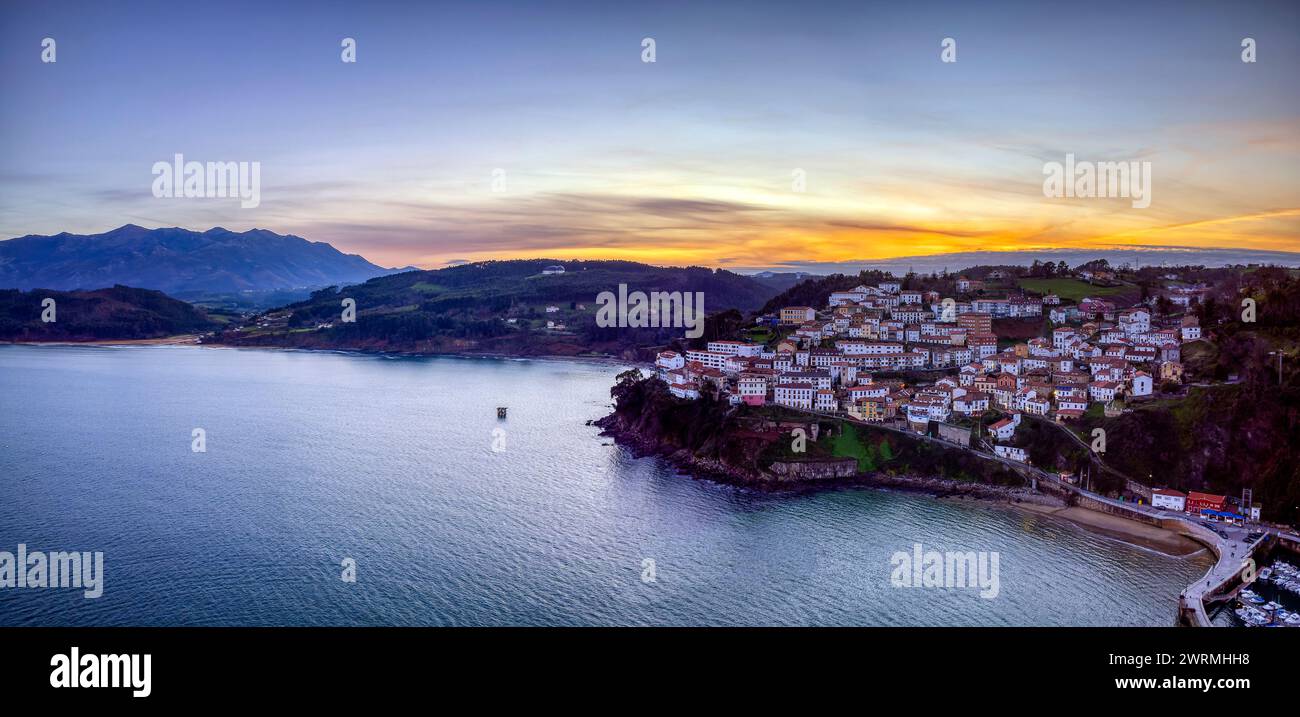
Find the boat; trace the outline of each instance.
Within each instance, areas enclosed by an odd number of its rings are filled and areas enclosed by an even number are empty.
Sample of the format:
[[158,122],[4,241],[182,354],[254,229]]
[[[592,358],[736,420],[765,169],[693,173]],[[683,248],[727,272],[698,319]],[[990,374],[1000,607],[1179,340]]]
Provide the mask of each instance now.
[[1248,606],[1244,606],[1235,611],[1238,617],[1249,627],[1257,627],[1269,624],[1271,621],[1268,617],[1259,611]]
[[1271,567],[1266,567],[1259,572],[1258,578],[1264,581],[1270,581],[1273,571]]

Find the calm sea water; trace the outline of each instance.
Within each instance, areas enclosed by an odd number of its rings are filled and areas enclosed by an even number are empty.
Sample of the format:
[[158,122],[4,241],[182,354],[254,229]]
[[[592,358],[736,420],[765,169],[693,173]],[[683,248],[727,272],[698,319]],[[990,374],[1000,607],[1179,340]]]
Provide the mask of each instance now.
[[[104,594],[87,600],[77,590],[0,589],[0,625],[1170,625],[1178,591],[1208,568],[1209,557],[1173,558],[1088,533],[1066,522],[996,506],[951,503],[917,495],[855,489],[798,496],[762,494],[690,479],[655,459],[635,459],[585,423],[608,412],[608,389],[619,367],[575,362],[391,358],[343,354],[169,347],[0,347],[0,549],[103,551]],[[889,557],[919,542],[928,549],[998,551],[1000,594],[990,601],[968,590],[891,588]],[[206,453],[190,450],[194,428],[206,431]],[[341,580],[343,558],[356,561],[356,582]],[[497,427],[505,429],[505,451],[491,450]],[[644,582],[646,560],[654,560],[654,582]],[[497,405],[510,406],[508,421],[496,420]]]

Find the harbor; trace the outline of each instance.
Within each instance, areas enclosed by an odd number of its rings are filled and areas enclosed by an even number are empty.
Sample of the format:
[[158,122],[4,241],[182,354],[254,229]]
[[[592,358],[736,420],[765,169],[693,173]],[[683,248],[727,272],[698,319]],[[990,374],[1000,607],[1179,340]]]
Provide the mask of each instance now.
[[1232,614],[1238,624],[1247,627],[1300,627],[1300,568],[1289,562],[1279,560],[1260,570],[1255,581],[1242,588],[1235,599]]

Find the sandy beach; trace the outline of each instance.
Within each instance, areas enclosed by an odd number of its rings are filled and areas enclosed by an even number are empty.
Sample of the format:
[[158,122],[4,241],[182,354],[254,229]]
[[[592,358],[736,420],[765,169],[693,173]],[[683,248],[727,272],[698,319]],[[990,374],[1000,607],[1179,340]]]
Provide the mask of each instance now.
[[1173,556],[1187,556],[1207,548],[1187,537],[1159,527],[1109,514],[1078,507],[1058,507],[1025,503],[1015,506],[1034,513],[1066,519],[1089,530]]

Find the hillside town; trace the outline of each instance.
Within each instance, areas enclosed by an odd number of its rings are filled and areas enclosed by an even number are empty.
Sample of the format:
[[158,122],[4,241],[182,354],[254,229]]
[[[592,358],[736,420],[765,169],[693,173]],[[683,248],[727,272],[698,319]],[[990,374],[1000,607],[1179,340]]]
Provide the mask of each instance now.
[[[1068,304],[1055,295],[1013,294],[997,298],[982,297],[984,282],[958,277],[956,297],[941,297],[937,291],[908,290],[896,279],[831,293],[826,307],[787,306],[772,315],[758,316],[755,327],[771,331],[770,341],[714,340],[702,349],[658,352],[654,369],[675,397],[694,400],[709,394],[736,405],[777,406],[932,433],[934,423],[942,437],[969,445],[973,429],[999,457],[1026,462],[1026,454],[1012,440],[1025,414],[1061,422],[1076,421],[1091,409],[1116,416],[1126,402],[1150,399],[1161,386],[1170,389],[1183,383],[1182,346],[1202,337],[1194,314],[1158,313],[1154,306],[1190,306],[1205,287],[1173,286],[1132,306],[1117,306],[1115,301],[1090,296]],[[1046,327],[1041,335],[1024,340],[999,335],[994,324],[1001,320]],[[1087,281],[1105,281],[1109,277],[1088,275]]]

